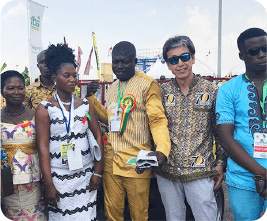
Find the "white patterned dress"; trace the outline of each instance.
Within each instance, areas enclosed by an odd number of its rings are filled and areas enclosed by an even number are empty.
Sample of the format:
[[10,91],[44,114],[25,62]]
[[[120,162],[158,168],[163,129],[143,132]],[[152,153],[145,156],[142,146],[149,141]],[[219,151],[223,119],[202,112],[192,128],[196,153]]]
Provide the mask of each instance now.
[[82,105],[74,110],[74,127],[71,136],[70,143],[74,143],[76,147],[80,147],[82,154],[83,168],[72,171],[69,170],[68,165],[63,165],[61,158],[61,144],[67,143],[67,133],[65,124],[61,109],[46,101],[42,101],[41,104],[45,107],[48,112],[50,119],[50,161],[52,178],[55,188],[60,192],[60,201],[58,204],[58,208],[48,206],[49,216],[49,220],[53,220],[57,221],[64,220],[96,220],[96,201],[97,191],[93,191],[89,192],[89,184],[93,169],[93,160],[89,150],[89,146],[86,129],[88,128],[88,120],[84,124],[83,121],[85,114],[89,112],[89,102],[84,98]]

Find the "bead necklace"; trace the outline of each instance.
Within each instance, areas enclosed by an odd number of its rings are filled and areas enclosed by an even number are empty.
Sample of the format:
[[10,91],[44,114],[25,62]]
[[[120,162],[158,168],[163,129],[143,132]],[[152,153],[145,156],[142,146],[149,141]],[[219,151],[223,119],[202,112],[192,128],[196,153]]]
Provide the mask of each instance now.
[[5,114],[8,116],[18,116],[22,115],[25,111],[26,110],[25,105],[23,105],[23,109],[22,112],[16,114],[12,114],[8,113],[7,108],[4,108]]

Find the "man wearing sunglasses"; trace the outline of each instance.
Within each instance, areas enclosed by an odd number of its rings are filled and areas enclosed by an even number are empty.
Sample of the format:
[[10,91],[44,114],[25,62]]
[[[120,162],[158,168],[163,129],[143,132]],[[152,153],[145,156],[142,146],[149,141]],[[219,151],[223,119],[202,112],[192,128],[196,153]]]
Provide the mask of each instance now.
[[[266,97],[267,89],[267,58],[266,54],[267,44],[267,34],[264,30],[257,28],[250,28],[241,33],[237,40],[240,59],[244,61],[246,68],[246,72],[232,79],[221,86],[218,93],[216,108],[217,121],[220,141],[223,147],[229,156],[227,163],[226,181],[229,195],[230,207],[233,213],[235,220],[258,220],[264,207],[266,211],[266,199],[267,153],[267,114],[267,101]],[[265,185],[258,189],[258,183]]]
[[[191,40],[186,36],[177,36],[167,40],[163,47],[163,57],[169,69],[174,74],[174,78],[169,82],[161,85],[162,97],[163,104],[168,122],[172,146],[168,161],[156,172],[159,189],[165,209],[167,220],[186,220],[186,207],[184,202],[185,198],[190,206],[196,220],[216,220],[220,218],[218,212],[213,190],[219,188],[224,176],[223,172],[224,152],[217,142],[215,111],[215,102],[217,91],[217,86],[208,81],[196,76],[192,71],[192,67],[195,62],[195,49]],[[217,146],[216,151],[216,161],[212,151],[213,141],[213,137],[215,137]]]

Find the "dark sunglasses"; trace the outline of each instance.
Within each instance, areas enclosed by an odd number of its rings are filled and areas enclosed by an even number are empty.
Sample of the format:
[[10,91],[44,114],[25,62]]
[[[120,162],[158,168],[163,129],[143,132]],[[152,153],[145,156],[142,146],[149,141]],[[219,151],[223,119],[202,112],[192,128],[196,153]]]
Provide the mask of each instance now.
[[184,53],[179,56],[174,56],[170,58],[167,59],[170,64],[172,65],[176,65],[179,61],[180,58],[183,62],[189,61],[188,60],[190,59],[191,53]]
[[264,53],[266,54],[266,52],[267,46],[263,46],[258,48],[252,49],[250,49],[246,51],[243,51],[243,53],[247,53],[251,56],[255,56],[259,54],[260,50]]

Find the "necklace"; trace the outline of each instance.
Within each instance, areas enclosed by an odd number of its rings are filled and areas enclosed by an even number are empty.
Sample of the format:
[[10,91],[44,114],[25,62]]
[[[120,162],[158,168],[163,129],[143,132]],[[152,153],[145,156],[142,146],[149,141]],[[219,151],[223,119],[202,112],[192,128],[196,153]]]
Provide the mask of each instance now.
[[22,115],[25,111],[26,109],[24,105],[23,104],[23,109],[20,113],[14,114],[12,114],[8,113],[7,108],[4,108],[5,114],[8,116],[18,116]]
[[61,101],[63,105],[70,105],[70,102],[65,102]]

